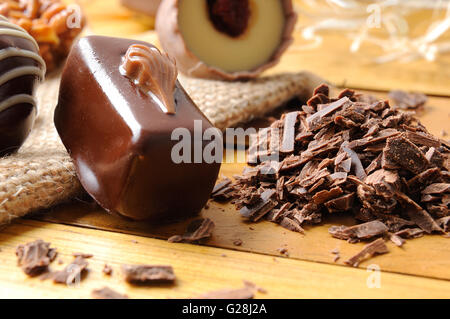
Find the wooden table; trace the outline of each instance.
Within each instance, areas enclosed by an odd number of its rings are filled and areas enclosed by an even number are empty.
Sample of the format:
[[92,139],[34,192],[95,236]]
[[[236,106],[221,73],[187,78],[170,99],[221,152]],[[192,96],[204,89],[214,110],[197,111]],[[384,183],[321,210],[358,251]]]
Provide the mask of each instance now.
[[[211,290],[242,287],[244,278],[268,290],[267,294],[257,293],[258,298],[450,298],[450,250],[449,239],[439,236],[428,236],[407,242],[403,249],[387,243],[391,252],[362,263],[358,269],[344,266],[343,261],[361,249],[363,244],[351,244],[332,238],[327,231],[329,225],[353,223],[351,219],[342,215],[326,219],[322,225],[308,228],[305,235],[294,233],[268,222],[249,225],[243,221],[232,206],[212,203],[201,214],[213,219],[217,225],[213,237],[205,245],[171,244],[164,239],[174,234],[182,233],[189,221],[159,227],[128,221],[107,214],[91,203],[79,198],[72,203],[59,206],[26,219],[18,220],[3,228],[0,235],[0,298],[89,298],[92,289],[108,286],[133,298],[188,298]],[[418,115],[431,132],[439,136],[443,130],[450,132],[450,108],[448,66],[443,60],[430,64],[419,62],[410,65],[398,65],[370,66],[358,63],[358,59],[348,53],[343,39],[331,38],[320,50],[300,51],[296,49],[302,40],[297,35],[295,45],[271,73],[307,69],[315,72],[337,84],[347,83],[350,87],[380,90],[373,93],[386,98],[386,88],[416,89],[437,96],[431,97],[427,108]],[[71,261],[73,252],[93,253],[94,257],[89,260],[89,274],[78,286],[68,287],[28,277],[16,266],[15,247],[38,238],[51,242],[59,251],[59,258],[65,264]],[[157,36],[140,22],[130,19],[131,13],[119,7],[115,0],[81,0],[91,22],[88,33],[122,36],[144,39],[157,44]],[[120,264],[172,264],[178,278],[175,286],[137,287],[125,283],[120,273]],[[223,164],[221,174],[230,176],[242,170],[243,164]],[[114,268],[111,278],[101,273],[105,262]],[[342,257],[335,263],[331,251],[338,247]],[[280,248],[287,248],[289,259],[279,253]],[[241,247],[232,244],[238,239],[242,241]],[[52,269],[64,267],[55,262]],[[379,278],[379,287],[373,287],[377,282]],[[381,274],[372,270],[381,269]]]

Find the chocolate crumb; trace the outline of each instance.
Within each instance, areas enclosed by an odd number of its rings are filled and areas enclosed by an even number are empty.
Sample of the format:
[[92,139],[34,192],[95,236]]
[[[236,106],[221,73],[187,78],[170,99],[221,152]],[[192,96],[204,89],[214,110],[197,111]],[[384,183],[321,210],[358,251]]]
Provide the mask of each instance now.
[[134,284],[144,284],[167,283],[173,284],[176,278],[173,270],[172,266],[145,265],[122,265],[122,271],[124,275],[127,282]]
[[394,90],[389,93],[389,97],[393,103],[393,105],[401,109],[417,109],[423,107],[426,103],[428,99],[427,96],[421,93],[412,93],[399,90]]
[[234,246],[242,246],[243,242],[241,239],[236,239],[238,240],[234,240],[233,243]]
[[65,284],[69,285],[74,284],[82,280],[83,276],[87,270],[88,262],[82,257],[78,255],[73,262],[66,266],[63,270],[54,272],[50,274],[48,278],[52,278],[54,283]]
[[371,257],[380,254],[384,254],[389,252],[389,251],[386,245],[384,239],[380,238],[376,240],[364,246],[364,247],[359,253],[344,262],[347,264],[354,267],[358,267],[361,261],[367,257]]
[[91,292],[91,296],[95,299],[128,299],[128,296],[124,294],[121,294],[115,291],[108,287],[104,287],[100,289],[96,289]]
[[418,228],[408,228],[397,232],[395,235],[401,238],[410,239],[422,237],[424,235],[424,231],[422,229]]
[[279,248],[278,251],[280,254],[285,256],[288,257],[290,256],[287,248]]
[[343,226],[333,226],[329,229],[329,233],[334,237],[340,239],[346,240],[350,239],[359,240],[365,240],[370,239],[374,237],[381,236],[387,233],[388,227],[383,223],[377,220],[349,227]]
[[113,272],[113,269],[110,265],[106,264],[105,264],[102,271],[105,275],[110,276],[111,276]]

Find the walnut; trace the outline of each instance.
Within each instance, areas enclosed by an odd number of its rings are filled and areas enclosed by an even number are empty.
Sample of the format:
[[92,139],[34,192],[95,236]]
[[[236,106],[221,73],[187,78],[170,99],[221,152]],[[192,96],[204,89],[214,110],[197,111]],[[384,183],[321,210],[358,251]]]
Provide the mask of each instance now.
[[[5,16],[12,22],[22,27],[34,37],[38,43],[40,48],[40,53],[47,65],[47,71],[54,70],[67,56],[74,40],[81,32],[85,24],[85,20],[82,14],[74,16],[79,13],[73,10],[59,0],[3,0],[4,2],[0,4],[0,14]],[[78,23],[70,23],[72,19],[77,19]]]

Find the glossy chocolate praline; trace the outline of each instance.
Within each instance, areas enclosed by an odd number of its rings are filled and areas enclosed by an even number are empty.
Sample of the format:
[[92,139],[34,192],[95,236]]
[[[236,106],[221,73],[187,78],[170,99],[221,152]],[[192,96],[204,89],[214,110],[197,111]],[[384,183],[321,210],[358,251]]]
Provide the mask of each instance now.
[[[293,5],[292,0],[273,0],[269,1],[280,10],[265,9],[266,18],[263,18],[263,11],[256,4],[269,3],[264,0],[241,1],[237,0],[163,0],[157,12],[155,27],[162,48],[176,59],[179,71],[191,77],[220,80],[242,80],[255,78],[264,71],[276,65],[293,41],[293,34],[297,18]],[[273,17],[281,15],[282,25],[279,30],[274,26],[274,22],[267,19],[267,15]],[[254,32],[256,24],[262,31]],[[240,64],[246,61],[245,66]],[[272,34],[277,30],[277,35]]]
[[[36,103],[33,97],[36,85],[44,75],[45,71],[45,66],[38,53],[38,47],[35,41],[22,29],[12,24],[5,18],[0,15],[0,79],[11,78],[0,85],[0,156],[8,155],[19,149],[29,134],[33,126],[36,115]],[[8,103],[7,107],[4,106],[7,101],[16,98],[16,103]]]
[[139,44],[152,47],[149,43],[125,39],[92,36],[81,39],[71,52],[63,72],[58,105],[55,112],[55,124],[61,138],[75,164],[78,176],[83,186],[94,199],[108,211],[115,212],[136,220],[169,220],[181,217],[187,217],[199,212],[207,201],[218,174],[220,163],[207,164],[173,163],[171,156],[172,147],[179,142],[171,140],[172,131],[176,128],[186,128],[193,134],[195,120],[201,121],[204,130],[213,126],[198,109],[177,81],[173,95],[176,109],[175,114],[166,114],[150,95],[146,94],[132,81],[121,73],[120,68],[127,51],[131,45]]

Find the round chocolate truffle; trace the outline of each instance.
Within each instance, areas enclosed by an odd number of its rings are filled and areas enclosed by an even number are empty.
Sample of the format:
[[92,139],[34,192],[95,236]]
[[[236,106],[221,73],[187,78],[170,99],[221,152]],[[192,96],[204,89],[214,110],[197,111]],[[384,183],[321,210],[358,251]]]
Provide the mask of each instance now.
[[293,9],[292,0],[166,0],[161,3],[156,19],[156,27],[161,45],[165,51],[176,59],[178,69],[183,73],[189,76],[201,78],[233,80],[253,78],[278,63],[281,56],[293,41],[292,35],[297,18],[296,14]]
[[0,156],[7,155],[19,149],[29,134],[33,126],[36,115],[36,101],[34,97],[35,88],[37,83],[44,78],[45,72],[45,63],[39,54],[39,47],[35,40],[22,28],[10,22],[4,17],[0,15]]

